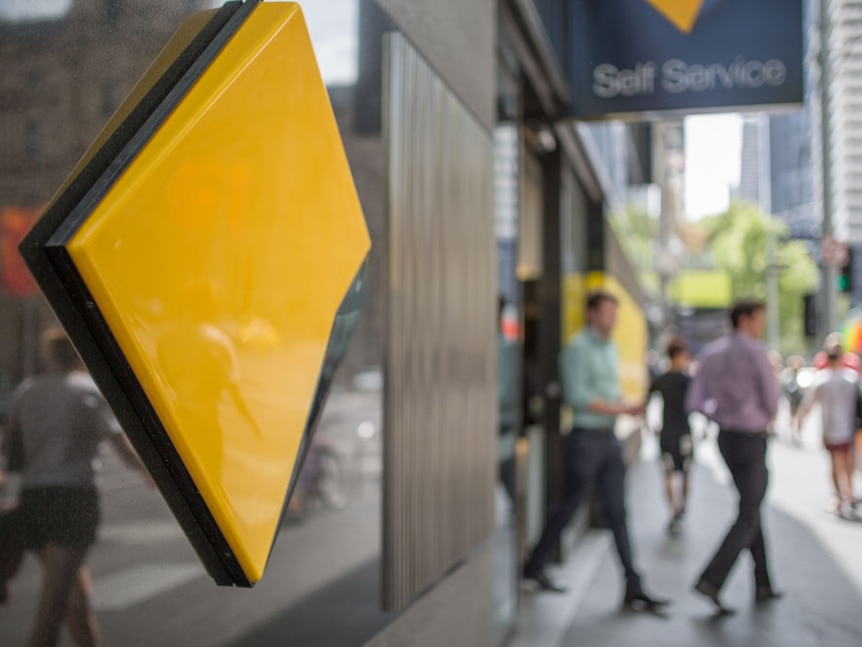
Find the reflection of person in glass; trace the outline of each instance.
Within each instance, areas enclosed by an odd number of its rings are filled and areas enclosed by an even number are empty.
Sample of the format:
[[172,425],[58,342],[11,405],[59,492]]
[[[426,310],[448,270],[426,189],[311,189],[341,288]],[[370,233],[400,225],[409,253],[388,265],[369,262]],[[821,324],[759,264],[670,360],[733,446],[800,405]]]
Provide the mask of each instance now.
[[218,322],[221,305],[211,285],[193,281],[185,290],[188,305],[181,316],[171,321],[156,341],[158,365],[177,414],[185,427],[206,435],[210,440],[197,447],[197,456],[209,467],[211,475],[223,474],[226,445],[225,433],[231,423],[224,417],[233,411],[259,439],[262,433],[240,388],[240,366],[233,340]]
[[25,380],[14,393],[3,445],[4,456],[20,451],[21,489],[17,514],[24,548],[35,552],[44,568],[44,582],[29,645],[56,645],[64,619],[75,643],[79,645],[101,645],[97,622],[91,606],[91,581],[84,559],[96,539],[100,514],[93,462],[101,442],[107,439],[127,465],[146,474],[143,466],[65,334],[58,328],[44,333],[43,346],[50,371],[44,375]]
[[497,360],[497,388],[499,423],[499,440],[500,478],[512,502],[515,498],[515,454],[516,420],[515,416],[516,396],[517,346],[515,342],[507,338],[503,329],[504,313],[506,303],[503,297],[498,297]]
[[176,325],[158,339],[159,365],[163,368],[169,384],[181,401],[179,405],[194,412],[196,418],[201,418],[216,427],[220,427],[217,405],[223,395],[227,396],[240,415],[257,431],[257,425],[247,404],[239,389],[239,372],[237,356],[230,338],[216,326],[208,323],[196,325]]

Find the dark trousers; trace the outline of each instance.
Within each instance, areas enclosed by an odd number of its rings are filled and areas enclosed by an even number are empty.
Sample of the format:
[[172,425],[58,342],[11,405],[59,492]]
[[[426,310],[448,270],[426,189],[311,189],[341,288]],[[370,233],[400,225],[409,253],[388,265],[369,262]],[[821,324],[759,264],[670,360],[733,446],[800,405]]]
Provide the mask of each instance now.
[[765,434],[732,431],[723,429],[719,431],[718,444],[721,453],[729,469],[739,496],[739,508],[737,517],[711,561],[701,575],[701,579],[713,584],[718,590],[722,587],[741,552],[746,549],[750,550],[754,563],[755,583],[757,587],[770,587],[770,582],[760,508],[766,493],[768,482],[768,472],[766,464],[766,452],[767,442]]
[[564,449],[566,488],[564,499],[551,513],[539,541],[533,550],[525,566],[525,572],[541,570],[549,561],[562,533],[593,486],[598,486],[606,518],[613,533],[619,557],[625,573],[627,594],[636,594],[641,592],[640,578],[634,567],[626,520],[624,480],[626,470],[620,443],[611,430],[574,429],[566,438]]

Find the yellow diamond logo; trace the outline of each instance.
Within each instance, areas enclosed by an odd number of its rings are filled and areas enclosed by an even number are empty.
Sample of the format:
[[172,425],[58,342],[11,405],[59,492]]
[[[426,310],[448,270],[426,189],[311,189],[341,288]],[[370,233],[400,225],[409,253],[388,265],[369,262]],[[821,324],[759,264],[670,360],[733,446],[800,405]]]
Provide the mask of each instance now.
[[220,583],[250,585],[262,577],[284,507],[333,366],[343,352],[345,321],[353,322],[361,300],[362,272],[370,241],[336,123],[298,4],[245,2],[195,17],[181,30],[132,95],[132,99],[109,128],[21,246],[23,255],[212,576]]
[[681,31],[687,34],[691,32],[694,26],[702,6],[706,0],[645,0]]

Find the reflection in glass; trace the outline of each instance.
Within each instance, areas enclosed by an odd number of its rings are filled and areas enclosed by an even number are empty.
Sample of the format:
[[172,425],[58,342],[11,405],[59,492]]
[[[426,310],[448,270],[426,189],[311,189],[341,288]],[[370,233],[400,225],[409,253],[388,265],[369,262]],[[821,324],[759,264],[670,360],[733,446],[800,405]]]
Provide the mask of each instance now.
[[58,640],[61,626],[65,624],[77,643],[84,645],[100,644],[100,632],[91,602],[91,576],[85,559],[96,538],[100,519],[99,500],[92,463],[101,443],[108,440],[125,464],[147,475],[144,468],[63,331],[53,328],[41,338],[49,372],[26,380],[15,390],[0,449],[10,468],[21,473],[17,504],[0,519],[0,604],[9,600],[9,582],[16,574],[25,551],[37,555],[43,574],[37,610],[31,624],[30,645],[54,645]]
[[[516,513],[520,504],[518,495],[516,442],[521,430],[520,399],[521,346],[520,341],[520,289],[516,272],[517,258],[518,204],[518,129],[512,125],[500,125],[495,131],[495,227],[497,250],[499,294],[498,298],[497,343],[497,396],[499,423],[498,450],[498,481],[496,490],[497,522],[494,538],[495,580],[495,615],[497,638],[501,641],[511,629],[517,609],[517,583],[519,562],[516,537]],[[510,95],[503,75],[498,89],[501,108],[517,106],[517,101]]]
[[[356,645],[364,643],[389,621],[380,610],[380,487],[382,436],[381,419],[384,285],[382,268],[385,246],[383,151],[380,128],[380,41],[385,14],[371,0],[304,3],[303,8],[373,242],[364,277],[364,309],[339,369],[330,375],[331,393],[320,405],[316,437],[298,480],[296,504],[304,497],[300,510],[287,510],[263,580],[252,590],[221,589],[212,584],[159,494],[140,485],[113,454],[101,452],[95,457],[103,513],[97,541],[87,557],[93,574],[93,604],[106,644],[147,645],[252,645],[259,644]],[[16,245],[106,121],[176,29],[191,12],[223,4],[206,0],[127,0],[123,2],[72,2],[68,0],[19,1],[0,3],[0,63],[2,67],[4,154],[0,164],[0,391],[0,415],[5,416],[11,390],[22,379],[44,369],[38,353],[38,336],[55,319],[15,254]],[[12,584],[10,604],[0,611],[0,643],[24,644],[29,626],[20,619],[34,616],[41,571],[35,556],[27,553]],[[254,326],[215,322],[234,344]],[[12,501],[11,480],[0,500]],[[38,124],[28,132],[28,119]],[[10,18],[23,22],[9,27]]]
[[16,23],[28,23],[61,19],[68,13],[72,6],[74,0],[5,0],[0,5],[0,20]]

